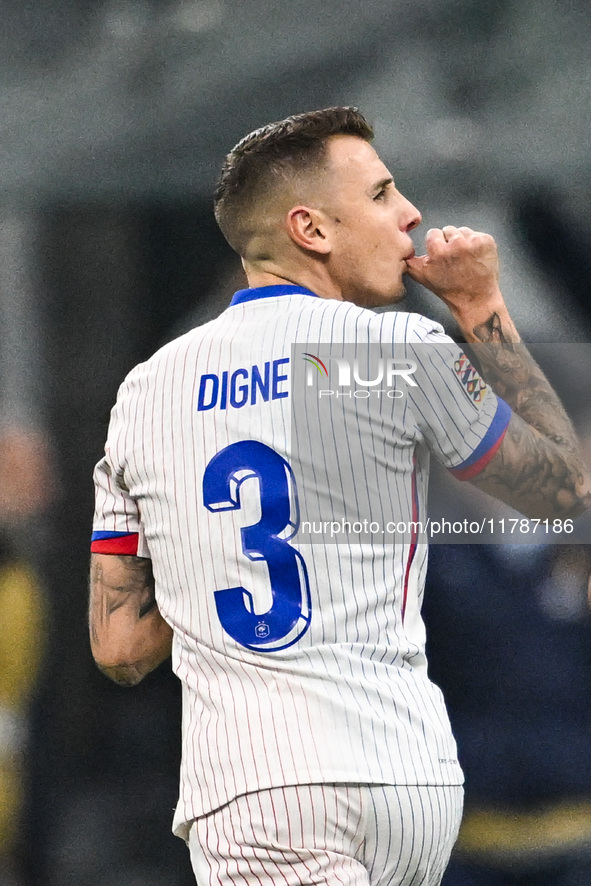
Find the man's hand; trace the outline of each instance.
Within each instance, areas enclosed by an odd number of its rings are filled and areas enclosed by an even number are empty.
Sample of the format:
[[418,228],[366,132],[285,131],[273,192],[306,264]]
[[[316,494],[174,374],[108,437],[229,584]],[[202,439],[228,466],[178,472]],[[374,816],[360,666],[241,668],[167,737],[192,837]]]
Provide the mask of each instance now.
[[411,278],[428,288],[448,306],[468,342],[486,341],[513,342],[519,341],[519,336],[509,316],[499,285],[499,262],[496,244],[491,235],[474,231],[467,227],[447,226],[441,229],[430,229],[425,240],[427,254],[407,260],[408,273]]

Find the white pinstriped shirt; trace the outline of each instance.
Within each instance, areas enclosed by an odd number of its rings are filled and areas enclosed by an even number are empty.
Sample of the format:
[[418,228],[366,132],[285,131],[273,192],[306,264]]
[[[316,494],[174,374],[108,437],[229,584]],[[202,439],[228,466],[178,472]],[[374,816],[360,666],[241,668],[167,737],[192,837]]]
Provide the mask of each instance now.
[[[355,513],[365,513],[377,495],[381,513],[400,521],[424,518],[430,451],[461,478],[478,472],[501,442],[511,411],[479,378],[437,323],[402,311],[377,314],[348,303],[319,298],[301,287],[283,286],[241,291],[220,317],[173,341],[131,372],[120,389],[112,415],[104,458],[97,464],[93,551],[135,554],[152,558],[159,611],[174,629],[173,666],[183,685],[183,742],[180,791],[174,826],[183,835],[186,823],[247,792],[288,784],[338,782],[420,785],[461,784],[462,775],[442,695],[427,676],[424,629],[420,614],[427,556],[426,543],[414,533],[375,542],[347,537],[337,543],[318,543],[297,529],[315,512],[355,489]],[[292,344],[313,355],[336,342],[417,345],[416,386],[370,410],[366,399],[332,398],[330,435],[315,406],[292,406],[304,361],[297,362]]]

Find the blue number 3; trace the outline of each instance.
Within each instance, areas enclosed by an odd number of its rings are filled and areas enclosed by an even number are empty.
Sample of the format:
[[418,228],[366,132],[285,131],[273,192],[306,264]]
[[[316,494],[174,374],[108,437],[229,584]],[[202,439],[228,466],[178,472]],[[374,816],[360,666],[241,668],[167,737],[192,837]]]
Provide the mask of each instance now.
[[247,478],[258,477],[261,512],[260,520],[255,524],[241,528],[242,550],[250,560],[265,559],[268,568],[272,594],[272,605],[265,613],[255,613],[252,594],[241,586],[214,591],[217,613],[224,630],[242,646],[256,651],[269,652],[284,649],[296,642],[309,629],[311,614],[311,600],[307,570],[301,554],[289,544],[299,525],[296,485],[292,470],[286,460],[270,447],[257,441],[250,440],[231,444],[220,451],[208,463],[203,478],[203,497],[205,506],[212,512],[239,509],[241,485]]

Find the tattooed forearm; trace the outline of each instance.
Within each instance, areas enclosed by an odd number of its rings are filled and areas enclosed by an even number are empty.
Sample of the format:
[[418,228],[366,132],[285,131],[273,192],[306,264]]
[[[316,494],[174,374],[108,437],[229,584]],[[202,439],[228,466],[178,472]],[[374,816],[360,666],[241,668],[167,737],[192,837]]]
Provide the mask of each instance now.
[[577,516],[591,503],[589,495],[581,492],[585,474],[571,454],[556,446],[554,442],[542,437],[514,414],[510,421],[502,448],[497,455],[473,481],[481,489],[511,505],[523,513],[537,518]]
[[93,555],[91,566],[89,621],[90,640],[94,658],[102,672],[122,685],[134,685],[170,654],[172,632],[161,617],[156,604],[154,581],[150,560],[133,556]]
[[507,343],[511,340],[505,334],[499,314],[495,312],[490,316],[488,320],[475,326],[473,329],[474,334],[479,341],[484,342]]
[[[471,345],[471,349],[481,368],[483,376],[501,398],[505,400],[524,421],[545,437],[572,453],[579,452],[579,444],[573,426],[552,386],[523,343],[508,340],[498,315],[494,313],[487,322],[473,329],[483,343]],[[486,334],[489,339],[484,343]]]
[[574,430],[557,396],[542,372],[524,346],[508,311],[499,284],[499,266],[496,245],[490,236],[464,227],[447,226],[429,231],[426,239],[427,255],[407,260],[407,268],[410,276],[427,286],[448,306],[459,328],[464,341],[473,352],[484,378],[497,394],[511,406],[513,414],[509,428],[499,448],[485,469],[471,481],[530,516],[573,514],[588,504],[590,486]]
[[469,349],[480,367],[483,376],[497,394],[511,406],[513,413],[501,450],[473,483],[529,516],[540,517],[576,516],[591,504],[584,466],[576,433],[556,393],[520,338],[508,314],[492,311],[486,320],[472,324]]

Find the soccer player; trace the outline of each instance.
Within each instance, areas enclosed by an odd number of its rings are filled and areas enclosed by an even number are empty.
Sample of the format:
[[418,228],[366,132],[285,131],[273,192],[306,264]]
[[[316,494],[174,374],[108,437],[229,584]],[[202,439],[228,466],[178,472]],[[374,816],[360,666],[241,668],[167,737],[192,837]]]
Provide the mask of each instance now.
[[[216,193],[215,214],[228,242],[241,255],[250,288],[238,292],[221,316],[167,345],[125,379],[113,411],[105,456],[95,469],[96,500],[91,569],[90,631],[93,654],[102,672],[123,685],[134,685],[170,654],[183,687],[183,742],[180,793],[173,829],[188,842],[198,884],[352,884],[434,886],[440,882],[457,833],[462,809],[462,776],[442,696],[427,676],[421,606],[427,546],[414,532],[362,544],[349,536],[340,544],[298,540],[298,525],[307,518],[296,502],[334,502],[354,487],[357,505],[370,487],[397,521],[424,515],[429,451],[454,473],[532,516],[562,518],[584,509],[589,496],[575,434],[553,390],[522,346],[499,289],[497,251],[492,237],[460,226],[428,231],[424,256],[415,256],[410,233],[421,221],[420,213],[401,193],[371,144],[373,130],[355,108],[333,108],[295,116],[250,133],[227,156]],[[364,398],[342,397],[332,405],[333,435],[305,445],[315,426],[313,409],[297,420],[293,343],[315,360],[315,346],[336,343],[414,349],[416,378],[400,398],[380,400],[378,421]],[[448,304],[467,341],[496,344],[482,360],[484,381],[438,324],[414,314],[368,310],[400,301],[407,272]]]

